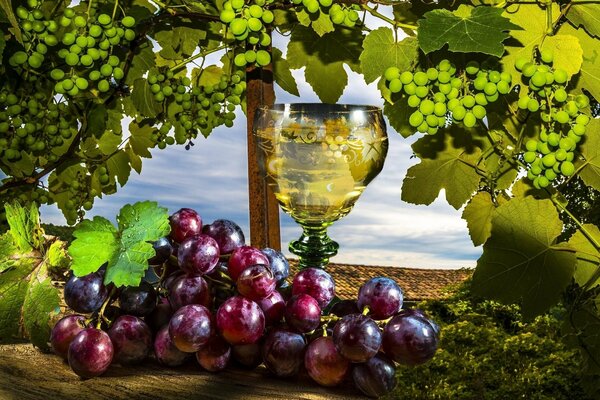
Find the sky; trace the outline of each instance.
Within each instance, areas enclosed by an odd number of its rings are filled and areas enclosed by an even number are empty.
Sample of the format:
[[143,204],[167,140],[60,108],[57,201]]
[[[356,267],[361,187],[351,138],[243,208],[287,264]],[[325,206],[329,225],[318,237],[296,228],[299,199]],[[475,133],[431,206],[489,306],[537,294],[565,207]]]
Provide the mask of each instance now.
[[[408,168],[419,161],[415,158],[411,159],[412,152],[410,146],[419,136],[405,139],[388,126],[389,150],[383,170],[375,180],[370,183],[350,214],[335,223],[329,230],[329,236],[340,244],[339,254],[330,261],[341,263],[422,268],[451,268],[474,267],[482,249],[475,248],[470,240],[465,221],[460,218],[462,210],[455,210],[445,202],[443,192],[431,206],[416,206],[401,201],[401,185]],[[143,168],[140,176],[133,170],[127,184],[113,195],[96,200],[93,209],[86,214],[87,219],[99,214],[112,220],[124,204],[151,199],[173,212],[183,207],[192,208],[199,212],[206,224],[218,218],[234,220],[243,229],[249,244],[248,198],[246,144],[246,118],[239,112],[233,128],[216,128],[207,140],[199,135],[190,151],[181,146],[171,146],[164,150],[152,150],[152,159],[143,159]],[[362,76],[347,69],[350,83],[337,103],[384,105],[375,84],[366,85]],[[293,96],[276,87],[276,102],[321,102],[305,80],[303,70],[296,70],[293,74],[298,84],[300,97]],[[287,244],[301,235],[301,228],[288,216],[280,211],[282,249],[289,255]],[[66,224],[57,206],[44,206],[41,211],[43,221],[56,224]],[[274,45],[285,53],[286,38],[274,37]],[[218,60],[219,54],[215,54],[211,61]]]

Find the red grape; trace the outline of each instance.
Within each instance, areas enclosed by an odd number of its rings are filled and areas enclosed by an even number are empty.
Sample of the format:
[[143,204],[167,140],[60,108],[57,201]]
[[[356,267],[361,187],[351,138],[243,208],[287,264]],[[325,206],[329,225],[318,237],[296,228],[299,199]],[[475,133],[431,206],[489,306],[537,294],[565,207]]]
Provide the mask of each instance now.
[[402,364],[413,366],[425,363],[433,357],[436,351],[438,343],[438,335],[433,325],[421,314],[409,311],[402,311],[388,322],[384,329],[383,336],[383,348],[386,354],[395,361]]
[[174,367],[183,364],[189,356],[189,353],[181,352],[175,345],[170,338],[168,324],[159,330],[154,341],[154,352],[159,363],[167,366]]
[[114,348],[114,361],[121,364],[133,364],[140,363],[148,357],[152,347],[152,332],[146,323],[137,317],[128,315],[123,315],[116,319],[108,332]]
[[80,277],[73,275],[67,282],[64,289],[64,298],[67,305],[76,312],[81,313],[91,313],[100,309],[101,306],[108,296],[108,292],[103,283],[103,274],[96,272]]
[[348,372],[350,365],[349,361],[338,353],[331,337],[319,337],[309,344],[306,350],[304,360],[304,364],[310,377],[322,386],[335,386],[342,382]]
[[178,260],[180,268],[187,273],[191,275],[200,275],[209,274],[216,266],[219,260],[220,255],[218,245],[216,241],[208,235],[201,234],[189,237],[180,244],[178,252]]
[[376,320],[381,320],[386,319],[396,314],[401,310],[403,303],[403,294],[401,289],[393,279],[385,277],[377,277],[369,280],[359,289],[358,300],[358,306],[361,311],[365,307],[369,307],[369,316]]
[[259,299],[258,303],[262,310],[264,314],[267,325],[271,325],[275,324],[279,322],[283,319],[284,314],[286,305],[282,295],[276,290],[268,296],[263,299]]
[[333,340],[337,349],[341,355],[353,362],[364,362],[374,356],[379,351],[382,341],[382,335],[380,330],[376,323],[370,318],[361,314],[349,314],[336,323],[333,333]]
[[174,314],[169,323],[169,332],[171,339],[176,347],[181,351],[192,353],[198,351],[208,340],[213,333],[213,325],[211,315],[208,309],[202,305],[194,304],[186,305],[178,309]]
[[217,328],[219,332],[227,342],[233,345],[253,343],[259,340],[263,333],[265,325],[265,318],[258,304],[253,301],[240,296],[235,296],[226,300],[219,308],[216,314],[216,320]]
[[205,369],[211,372],[216,372],[224,370],[227,366],[231,357],[231,346],[218,335],[213,335],[209,340],[196,354],[197,362]]
[[105,332],[95,328],[85,328],[75,336],[69,346],[68,355],[68,362],[73,371],[79,376],[83,378],[91,378],[102,374],[107,370],[111,363],[113,358],[113,345],[108,334]]
[[293,296],[288,301],[285,310],[285,319],[289,326],[295,330],[301,333],[309,332],[317,328],[320,324],[321,310],[316,300],[307,294],[300,294]]
[[253,343],[240,345],[236,345],[231,347],[232,351],[232,356],[234,360],[238,362],[242,366],[248,368],[253,369],[262,363],[261,346],[259,342]]
[[74,337],[85,328],[85,316],[75,314],[66,316],[59,320],[52,329],[50,338],[51,346],[55,353],[66,359],[68,355],[69,346]]
[[353,380],[356,386],[366,395],[372,397],[380,397],[392,391],[396,385],[395,366],[393,362],[383,354],[378,354],[364,363],[358,364],[353,367],[352,374]]
[[156,292],[153,286],[146,282],[142,281],[138,287],[127,287],[120,292],[119,299],[119,304],[124,314],[127,314],[137,316],[144,316],[150,314],[156,306],[157,297]]
[[304,337],[300,334],[284,330],[274,330],[269,333],[264,342],[261,350],[265,366],[278,377],[288,377],[296,375],[300,370],[303,364],[306,344]]
[[239,293],[248,298],[255,301],[258,301],[270,295],[275,290],[276,282],[272,273],[268,266],[257,264],[244,269],[239,276],[237,280],[237,288]]
[[243,270],[252,265],[261,264],[270,266],[268,258],[259,250],[250,246],[242,246],[233,251],[228,262],[228,271],[229,275],[234,282],[236,281]]
[[202,220],[200,216],[196,211],[189,208],[183,208],[172,214],[169,219],[171,228],[170,236],[175,242],[180,243],[189,237],[200,234],[202,230]]
[[283,283],[289,275],[289,263],[285,256],[280,252],[271,248],[265,248],[261,250],[264,255],[268,258],[269,264],[276,280],[279,284]]
[[307,294],[314,298],[318,302],[321,309],[325,308],[335,296],[335,286],[333,278],[326,272],[322,269],[316,268],[307,268],[298,272],[294,278],[292,285],[292,295],[303,294]]
[[243,246],[245,243],[245,238],[242,230],[235,222],[224,219],[217,219],[211,224],[203,227],[202,232],[212,237],[218,244],[221,254],[229,254],[239,247]]
[[160,298],[156,307],[152,313],[144,318],[147,324],[155,331],[157,331],[169,323],[174,311],[173,311],[168,299],[166,298]]
[[199,304],[209,308],[212,302],[211,295],[207,282],[202,276],[193,276],[181,275],[173,280],[169,288],[168,297],[171,306],[175,311],[185,305],[192,304]]

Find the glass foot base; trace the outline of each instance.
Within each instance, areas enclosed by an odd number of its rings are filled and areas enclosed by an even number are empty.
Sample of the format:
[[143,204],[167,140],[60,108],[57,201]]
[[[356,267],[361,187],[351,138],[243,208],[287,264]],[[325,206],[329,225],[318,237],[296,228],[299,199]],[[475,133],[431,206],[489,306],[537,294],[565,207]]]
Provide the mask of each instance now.
[[294,241],[289,244],[289,250],[294,254],[299,257],[299,268],[302,269],[311,267],[324,269],[329,262],[329,259],[337,254],[339,248],[339,244],[331,239],[327,235],[326,228],[313,229],[304,227],[304,232],[298,240]]

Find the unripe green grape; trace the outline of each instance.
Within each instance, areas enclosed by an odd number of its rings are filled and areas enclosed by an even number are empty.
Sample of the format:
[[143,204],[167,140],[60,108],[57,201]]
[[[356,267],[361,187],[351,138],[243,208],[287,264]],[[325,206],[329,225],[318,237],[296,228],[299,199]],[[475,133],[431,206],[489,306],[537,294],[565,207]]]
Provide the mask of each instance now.
[[537,153],[536,153],[532,151],[528,151],[524,153],[523,158],[525,162],[529,163],[533,163],[537,158]]
[[353,9],[350,9],[348,13],[348,19],[349,17],[350,21],[355,22],[359,20],[359,15],[357,11]]
[[425,116],[425,120],[428,126],[431,127],[437,127],[438,125],[438,117],[432,114]]
[[256,60],[256,52],[253,50],[247,50],[244,54],[246,62],[249,63],[254,63]]
[[68,32],[63,35],[62,42],[65,46],[69,46],[75,43],[76,38],[75,35],[69,32]]
[[412,72],[408,71],[405,71],[400,74],[400,81],[401,81],[403,85],[407,85],[411,83],[413,80],[413,76]]
[[394,79],[399,79],[400,77],[400,71],[397,67],[393,66],[387,68],[384,73],[384,76],[387,81],[391,81]]
[[419,111],[414,111],[409,117],[409,124],[414,127],[418,127],[423,123],[424,119],[424,118],[423,114]]
[[86,23],[86,19],[82,16],[76,16],[73,20],[74,25],[79,28],[85,27],[87,22]]
[[575,168],[574,164],[570,161],[565,160],[561,163],[560,170],[563,175],[567,177],[571,176],[575,173]]
[[446,100],[446,95],[440,92],[437,92],[433,94],[433,101],[436,103],[445,103],[447,99]]
[[22,51],[17,51],[10,57],[10,61],[11,65],[19,65],[23,64],[27,61],[28,57],[26,53]]
[[554,81],[559,84],[563,84],[567,82],[568,78],[568,73],[563,69],[559,68],[554,71]]
[[555,157],[557,161],[563,161],[567,159],[567,150],[566,150],[562,148],[558,148],[555,153]]
[[415,93],[418,97],[423,98],[427,97],[429,93],[429,88],[426,86],[417,86],[415,90]]
[[250,45],[255,45],[259,43],[259,33],[255,32],[253,32],[249,34],[247,40]]
[[247,25],[250,30],[256,32],[260,31],[263,27],[263,25],[260,19],[252,17],[252,18],[249,19]]
[[107,61],[110,66],[115,67],[119,65],[120,61],[118,57],[114,55],[110,55],[112,56],[109,56],[108,61]]
[[92,25],[91,27],[90,25],[89,32],[88,30],[89,35],[95,38],[101,37],[103,30],[100,26],[96,25]]
[[484,89],[484,93],[489,96],[492,96],[497,93],[497,88],[496,84],[492,82],[489,82],[485,85]]
[[[105,39],[98,44],[99,49],[105,51],[109,49],[111,45],[109,40]],[[106,57],[101,57],[104,58]]]
[[330,16],[333,23],[339,25],[343,23],[345,19],[345,14],[342,10],[333,12],[333,7],[330,11]]
[[466,110],[462,105],[457,105],[452,112],[452,115],[455,120],[459,121],[463,120],[465,116],[467,111]]
[[552,181],[556,179],[557,177],[557,173],[554,169],[554,166],[559,165],[557,162],[552,168],[553,169],[546,169],[544,172],[544,176],[549,180],[547,181]]
[[80,61],[81,65],[88,67],[92,65],[94,60],[93,59],[91,56],[86,54],[87,55],[83,55],[80,57]]
[[445,116],[447,112],[447,108],[445,103],[437,102],[439,103],[435,103],[434,108],[434,114],[439,117]]
[[165,97],[166,96],[162,93],[164,92],[157,92],[159,93],[155,93],[154,96],[155,101],[160,102],[164,101]]
[[244,0],[231,0],[231,5],[234,10],[239,10],[243,8],[245,3]]
[[261,32],[260,37],[260,42],[259,42],[261,46],[266,47],[270,45],[271,45],[271,36],[268,34],[264,32]]
[[54,87],[54,90],[56,93],[63,94],[65,93],[65,91],[62,85],[62,82],[57,82]]
[[79,94],[79,88],[77,86],[73,86],[70,90],[67,91],[67,95],[68,94],[71,96],[75,96]]
[[100,79],[101,75],[100,71],[96,70],[90,71],[88,78],[92,81],[96,81]]
[[465,70],[468,74],[472,75],[476,75],[479,71],[480,67],[479,63],[476,61],[469,61],[466,66]]
[[501,79],[501,75],[499,71],[491,70],[493,71],[489,71],[488,76],[488,80],[493,83],[498,83]]
[[553,51],[549,49],[545,49],[541,51],[540,57],[543,62],[547,64],[551,64],[553,63],[554,55]]
[[531,78],[537,71],[537,67],[536,65],[531,63],[527,63],[524,67],[523,65],[522,74],[522,75],[528,78]]
[[111,76],[113,71],[113,67],[111,65],[107,64],[103,64],[100,69],[101,74],[105,77],[109,77]]
[[121,24],[125,27],[128,28],[132,28],[135,24],[136,22],[134,17],[130,16],[126,16],[121,20]]
[[462,102],[463,106],[470,109],[471,108],[475,105],[476,101],[475,102],[475,97],[471,95],[466,95],[462,100]]
[[586,131],[586,126],[581,124],[577,124],[573,125],[572,129],[575,135],[580,136],[584,135]]
[[272,11],[268,10],[263,10],[262,17],[261,15],[262,21],[266,24],[271,24],[274,20],[274,15]]
[[555,100],[560,103],[565,102],[567,99],[567,92],[562,88],[558,88],[554,93],[554,100]]
[[441,71],[438,75],[438,82],[442,83],[446,83],[450,82],[451,78],[451,74],[447,71]]
[[246,32],[248,28],[248,24],[246,20],[241,18],[235,18],[230,24],[230,28],[232,33],[237,36],[246,33]]
[[419,111],[424,115],[429,115],[433,113],[434,111],[435,105],[432,100],[426,99],[424,100],[423,100],[419,106]]
[[426,76],[430,81],[434,81],[437,79],[438,75],[438,70],[434,68],[428,68],[426,72]]
[[438,70],[443,72],[444,71],[448,71],[452,68],[452,64],[449,60],[445,59],[442,59],[438,65]]
[[546,77],[546,73],[538,71],[534,73],[534,74],[531,78],[531,84],[541,88],[542,87],[547,83]]
[[486,116],[486,110],[483,106],[479,105],[475,105],[472,110],[472,112],[475,116],[476,118],[481,120],[482,119]]
[[271,55],[265,50],[258,50],[257,54],[256,55],[256,61],[259,66],[266,66],[270,64],[271,62]]
[[538,152],[544,155],[551,153],[551,149],[550,148],[546,142],[538,142]]
[[560,139],[559,144],[560,149],[563,149],[568,152],[575,148],[575,144],[573,140],[572,139],[568,137],[565,137]]
[[413,79],[414,83],[418,86],[425,86],[428,82],[428,78],[426,73],[421,71],[419,71],[414,74]]
[[476,104],[484,106],[488,104],[488,101],[484,93],[478,93],[474,95],[475,101]]
[[82,51],[82,48],[77,45],[78,44],[74,44],[70,46],[69,50],[71,53],[79,55]]
[[417,87],[414,82],[411,82],[407,84],[404,84],[403,89],[404,87],[404,92],[408,95],[414,95],[416,92]]
[[110,85],[108,81],[104,79],[103,79],[99,81],[97,86],[99,91],[102,92],[106,92],[110,89]]
[[486,77],[484,76],[479,76],[473,81],[473,85],[476,90],[483,91],[485,87],[488,82]]
[[452,112],[454,111],[457,106],[460,106],[460,101],[456,98],[452,98],[454,99],[450,99],[447,104],[447,109]]
[[507,82],[503,80],[502,80],[497,83],[497,89],[498,93],[503,94],[508,94],[510,91],[510,84]]
[[560,139],[560,135],[554,132],[552,132],[548,134],[547,140],[548,144],[555,147],[559,145]]
[[565,111],[561,110],[555,113],[554,119],[558,122],[562,124],[566,124],[569,120],[570,119],[569,114]]
[[580,94],[575,97],[575,102],[578,108],[584,108],[588,107],[590,102],[588,96],[587,96],[583,94]]
[[534,98],[530,98],[527,105],[527,109],[531,112],[535,112],[539,110],[540,105],[538,100]]
[[475,126],[477,122],[477,120],[475,116],[472,112],[466,112],[465,116],[463,120],[463,124],[468,128],[471,128]]
[[109,25],[112,21],[112,19],[109,15],[105,14],[100,14],[97,19],[98,23],[99,23],[102,25]]
[[517,59],[515,63],[515,67],[518,71],[522,71],[526,64],[530,63],[530,60],[524,57],[520,57],[522,58]]
[[450,83],[444,83],[438,85],[438,88],[441,93],[445,95],[449,95],[453,89]]
[[551,153],[544,155],[542,158],[542,163],[545,167],[550,168],[556,163],[556,159],[554,154],[552,153]]
[[587,126],[590,121],[590,117],[584,114],[578,114],[575,120],[576,123],[580,125]]
[[537,176],[541,174],[542,173],[542,169],[540,160],[541,159],[537,158],[532,163],[530,167],[530,171],[531,171],[533,175]]
[[81,90],[85,90],[87,89],[89,84],[87,80],[85,78],[79,77],[75,79],[75,85]]
[[134,40],[136,37],[136,32],[131,29],[126,29],[124,34],[124,38],[125,40],[130,42]]
[[399,93],[402,89],[402,85],[401,81],[397,78],[392,78],[394,79],[391,79],[388,85],[389,89],[392,93]]
[[417,131],[421,133],[427,133],[429,127],[426,121],[424,121],[417,127]]
[[528,108],[528,106],[530,98],[526,96],[521,96],[518,101],[518,108],[524,110]]
[[116,46],[120,44],[120,38],[118,36],[114,36],[108,39],[108,40],[111,45]]
[[412,96],[409,96],[407,101],[408,105],[412,108],[417,108],[421,102],[421,100],[418,96],[414,95],[410,95]]

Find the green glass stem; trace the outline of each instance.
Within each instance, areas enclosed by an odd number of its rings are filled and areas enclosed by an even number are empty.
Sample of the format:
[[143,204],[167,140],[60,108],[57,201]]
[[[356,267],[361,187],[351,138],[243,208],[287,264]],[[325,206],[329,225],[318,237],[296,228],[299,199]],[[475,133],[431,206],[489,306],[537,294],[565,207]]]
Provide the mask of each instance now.
[[299,239],[289,244],[289,250],[294,254],[299,257],[299,268],[302,269],[312,267],[323,269],[329,263],[329,259],[337,254],[339,248],[339,244],[328,237],[327,232],[328,225],[322,225],[314,226],[302,225],[303,232]]

